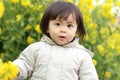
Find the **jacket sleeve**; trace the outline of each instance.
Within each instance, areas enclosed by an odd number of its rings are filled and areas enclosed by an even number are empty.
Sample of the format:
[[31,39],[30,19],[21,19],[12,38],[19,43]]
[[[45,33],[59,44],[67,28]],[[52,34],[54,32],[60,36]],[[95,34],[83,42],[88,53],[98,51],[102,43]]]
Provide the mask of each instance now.
[[84,56],[80,65],[79,76],[79,80],[99,80],[98,77],[96,70],[92,61],[92,59],[90,55],[88,55],[90,54],[85,51],[83,54],[84,54]]
[[17,65],[19,69],[19,73],[15,80],[21,80],[27,78],[29,76],[31,76],[34,66],[34,62],[35,64],[34,60],[35,62],[34,58],[35,60],[34,55],[34,50],[32,49],[34,49],[32,45],[29,46],[24,50],[23,51],[18,58],[14,61],[13,60],[13,64]]

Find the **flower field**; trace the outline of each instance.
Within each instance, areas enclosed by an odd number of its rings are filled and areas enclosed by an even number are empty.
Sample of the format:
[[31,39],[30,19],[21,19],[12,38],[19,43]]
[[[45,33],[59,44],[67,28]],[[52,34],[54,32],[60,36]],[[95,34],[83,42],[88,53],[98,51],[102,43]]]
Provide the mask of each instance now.
[[[78,6],[81,11],[83,15],[85,27],[87,33],[85,41],[79,44],[85,45],[84,46],[94,52],[94,54],[93,61],[97,70],[99,77],[100,80],[120,80],[120,75],[119,77],[120,71],[120,23],[117,19],[116,17],[120,14],[120,0],[66,0]],[[17,70],[16,66],[11,63],[11,61],[15,60],[18,56],[22,50],[30,44],[41,40],[42,34],[39,28],[39,26],[40,20],[43,14],[45,9],[50,2],[55,0],[0,0],[0,80],[13,80],[13,79],[17,74]],[[1,71],[4,69],[6,72]]]

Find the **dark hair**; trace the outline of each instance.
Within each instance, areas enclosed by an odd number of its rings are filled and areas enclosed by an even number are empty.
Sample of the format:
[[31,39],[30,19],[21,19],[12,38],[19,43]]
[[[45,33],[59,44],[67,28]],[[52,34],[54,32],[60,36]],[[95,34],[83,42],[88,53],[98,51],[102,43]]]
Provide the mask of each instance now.
[[83,18],[81,13],[79,9],[73,4],[68,2],[62,1],[59,2],[53,2],[49,5],[44,14],[41,20],[40,27],[41,30],[43,34],[47,35],[48,36],[49,36],[47,32],[48,27],[49,25],[49,21],[52,20],[56,19],[57,18],[67,20],[70,14],[71,14],[75,15],[77,26],[77,34],[82,41],[83,39],[86,34],[83,22]]

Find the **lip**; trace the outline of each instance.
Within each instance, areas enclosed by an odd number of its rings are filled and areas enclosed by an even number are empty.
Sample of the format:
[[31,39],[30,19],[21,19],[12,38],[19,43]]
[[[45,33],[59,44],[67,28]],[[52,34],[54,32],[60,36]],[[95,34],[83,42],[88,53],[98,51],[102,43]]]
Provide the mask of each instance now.
[[59,36],[59,38],[65,38],[65,36]]
[[59,36],[59,39],[63,41],[66,37],[64,36]]

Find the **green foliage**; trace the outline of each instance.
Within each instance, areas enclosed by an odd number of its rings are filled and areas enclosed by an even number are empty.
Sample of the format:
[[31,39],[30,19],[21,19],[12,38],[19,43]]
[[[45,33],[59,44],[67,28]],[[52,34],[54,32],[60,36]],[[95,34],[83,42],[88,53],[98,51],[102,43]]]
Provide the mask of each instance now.
[[[43,12],[46,5],[44,1],[37,0],[35,1],[36,0],[33,1],[29,4],[27,4],[27,0],[25,5],[25,3],[24,1],[25,6],[24,4],[24,6],[22,6],[22,1],[21,1],[17,3],[10,2],[10,0],[5,0],[4,2],[5,10],[4,15],[0,20],[0,27],[1,31],[0,38],[0,53],[4,55],[3,60],[4,58],[4,61],[10,60],[14,60],[25,47],[29,45],[27,41],[27,37],[30,36],[35,40],[31,42],[34,42],[39,41],[42,35],[42,34],[35,31],[35,26],[38,25],[39,25],[40,19],[42,15],[42,11]],[[30,25],[30,29],[25,28],[27,27],[25,26]],[[43,4],[45,5],[42,5]]]

